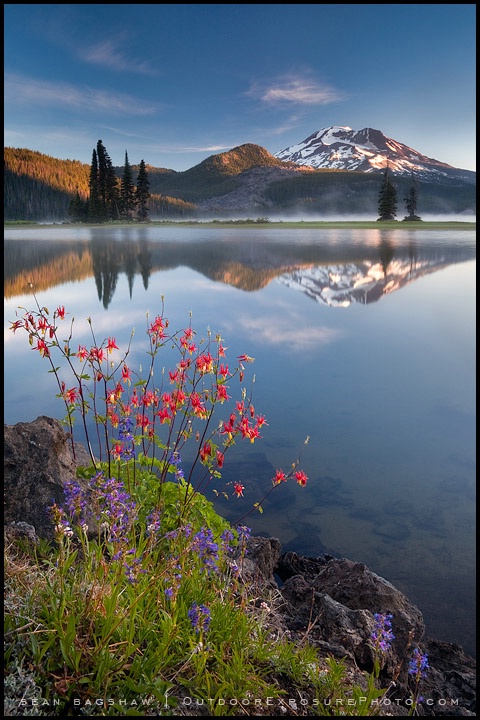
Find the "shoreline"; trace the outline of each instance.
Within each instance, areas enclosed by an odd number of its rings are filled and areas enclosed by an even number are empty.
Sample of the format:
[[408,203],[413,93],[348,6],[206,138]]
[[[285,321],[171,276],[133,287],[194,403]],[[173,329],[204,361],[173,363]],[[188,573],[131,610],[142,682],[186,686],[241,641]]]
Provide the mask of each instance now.
[[373,220],[358,221],[344,220],[335,221],[325,220],[257,220],[250,219],[242,220],[199,220],[191,219],[189,220],[153,220],[146,223],[129,223],[121,222],[101,223],[97,224],[60,222],[56,223],[25,221],[4,221],[4,229],[32,227],[51,228],[100,228],[104,227],[113,228],[164,227],[180,226],[189,227],[213,228],[236,227],[258,229],[270,228],[301,229],[363,229],[428,230],[476,230],[476,221],[389,221],[381,222]]

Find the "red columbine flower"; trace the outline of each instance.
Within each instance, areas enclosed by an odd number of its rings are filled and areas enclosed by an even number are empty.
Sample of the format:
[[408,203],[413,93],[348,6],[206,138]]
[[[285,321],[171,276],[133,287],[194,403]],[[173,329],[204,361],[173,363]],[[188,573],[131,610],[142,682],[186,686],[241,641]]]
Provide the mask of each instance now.
[[210,458],[212,453],[212,449],[210,445],[206,442],[203,447],[200,451],[200,459],[202,463],[204,463]]
[[137,414],[136,417],[136,423],[137,427],[141,427],[144,429],[146,429],[150,423],[148,417],[143,414]]
[[202,418],[206,417],[206,411],[205,407],[201,401],[201,399],[198,393],[191,393],[190,397],[190,401],[193,411],[195,415]]
[[119,442],[118,442],[113,446],[112,453],[115,459],[120,459],[124,449],[123,443]]
[[159,410],[159,411],[154,414],[159,417],[161,425],[162,424],[169,423],[172,419],[168,409],[164,407]]
[[213,358],[209,352],[205,354],[200,356],[196,360],[196,365],[199,372],[203,374],[209,373],[213,371]]
[[223,377],[226,378],[230,374],[229,371],[228,365],[221,364],[218,370],[218,375]]
[[108,353],[110,353],[115,349],[119,349],[116,343],[116,339],[114,338],[108,338],[107,345],[107,349]]
[[135,388],[134,391],[131,396],[130,400],[132,407],[137,408],[140,406],[140,400],[137,394],[137,392]]
[[158,406],[158,397],[155,393],[151,391],[146,391],[148,392],[145,392],[142,398],[142,402],[145,407],[148,407],[152,405]]
[[63,320],[65,319],[65,310],[64,306],[59,306],[56,311],[56,316]]
[[39,339],[37,343],[37,345],[34,349],[38,350],[42,356],[43,357],[49,357],[50,354],[47,346],[43,340]]
[[120,419],[118,414],[113,411],[108,411],[107,414],[113,427],[116,428],[118,427]]
[[73,405],[76,401],[79,396],[79,394],[76,388],[70,388],[72,389],[64,390],[63,395],[64,399],[71,405]]
[[174,411],[183,405],[184,405],[187,399],[187,396],[183,390],[179,389],[172,392],[172,401],[171,406]]
[[131,379],[131,372],[129,368],[124,364],[122,368],[122,379],[124,383],[129,383],[130,385]]
[[294,474],[297,483],[303,487],[305,486],[308,480],[308,478],[304,471],[296,471]]
[[254,362],[254,358],[248,355],[244,354],[241,355],[237,357],[237,358],[239,362],[243,362],[250,363]]
[[43,333],[45,333],[46,329],[48,328],[48,324],[46,319],[44,317],[40,317],[37,324],[37,329]]
[[243,490],[245,489],[242,483],[234,483],[233,488],[235,493],[237,497],[243,497]]
[[219,468],[222,468],[224,463],[224,454],[219,451],[217,451],[217,464]]
[[162,339],[166,337],[165,329],[168,325],[168,321],[164,320],[161,316],[157,316],[152,324],[148,330],[148,334],[149,333],[153,342],[157,343]]
[[10,330],[11,330],[15,333],[19,328],[23,327],[27,327],[26,321],[22,320],[16,320],[18,321],[11,322],[11,325]]
[[85,346],[81,346],[79,345],[77,356],[82,362],[86,360],[88,358],[89,354]]
[[179,373],[178,369],[174,371],[170,370],[169,371],[170,382],[173,384],[179,382]]
[[220,432],[220,434],[225,434],[232,435],[234,431],[234,427],[235,415],[231,415],[228,423],[223,422],[223,428]]
[[100,363],[107,358],[104,349],[102,348],[92,347],[90,351],[90,361],[92,362],[96,361]]
[[230,399],[230,397],[227,392],[227,386],[226,386],[222,384],[221,385],[217,385],[217,399],[218,399],[221,404],[225,401]]
[[255,428],[249,428],[247,433],[251,443],[253,444],[256,438],[261,438],[261,436],[259,432],[258,427],[253,427]]
[[274,485],[278,485],[282,482],[286,482],[287,478],[285,474],[282,470],[276,470],[276,472],[275,476],[272,481]]

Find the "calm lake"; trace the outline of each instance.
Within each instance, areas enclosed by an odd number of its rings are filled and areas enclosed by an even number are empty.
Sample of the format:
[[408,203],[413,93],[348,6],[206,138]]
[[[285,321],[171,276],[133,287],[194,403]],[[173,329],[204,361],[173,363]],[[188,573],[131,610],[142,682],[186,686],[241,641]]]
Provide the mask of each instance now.
[[250,515],[245,521],[254,533],[279,537],[284,550],[315,556],[324,552],[362,562],[403,591],[423,612],[429,636],[459,644],[475,656],[476,306],[476,242],[473,230],[291,229],[275,226],[263,228],[163,226],[137,227],[22,227],[5,229],[4,341],[5,423],[31,421],[41,414],[64,418],[64,409],[45,361],[29,347],[25,333],[7,330],[19,307],[34,308],[27,283],[32,281],[40,304],[53,311],[60,304],[75,318],[74,350],[78,344],[92,345],[86,318],[91,317],[97,341],[113,335],[123,348],[136,328],[129,365],[147,364],[146,319],[162,313],[162,297],[171,330],[186,328],[190,321],[199,336],[220,333],[232,368],[241,353],[256,358],[245,370],[255,374],[253,399],[256,411],[267,417],[260,441],[238,444],[227,457],[221,483],[243,482],[246,498],[226,500],[211,494],[218,511],[235,522],[269,486],[276,468],[288,468],[302,450],[301,467],[310,479],[305,489],[291,482],[276,489],[264,504],[264,512]]

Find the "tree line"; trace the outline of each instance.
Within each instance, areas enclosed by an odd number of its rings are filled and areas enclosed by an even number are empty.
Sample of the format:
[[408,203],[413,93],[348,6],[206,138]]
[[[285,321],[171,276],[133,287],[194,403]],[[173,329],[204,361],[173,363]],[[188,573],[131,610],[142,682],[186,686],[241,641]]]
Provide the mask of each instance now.
[[87,198],[83,199],[77,191],[69,206],[69,218],[74,222],[103,223],[118,220],[129,222],[134,221],[147,222],[149,218],[148,202],[151,196],[148,174],[144,160],[140,162],[138,173],[135,184],[133,171],[126,150],[122,174],[120,180],[116,174],[111,159],[102,141],[98,140],[97,145],[93,150],[89,178],[89,192]]
[[[397,212],[397,191],[391,179],[388,163],[388,161],[384,172],[378,200],[378,221],[386,221],[395,220]],[[411,178],[411,185],[404,200],[408,215],[403,218],[407,221],[418,221],[422,219],[416,213],[418,201],[418,185],[412,171]]]

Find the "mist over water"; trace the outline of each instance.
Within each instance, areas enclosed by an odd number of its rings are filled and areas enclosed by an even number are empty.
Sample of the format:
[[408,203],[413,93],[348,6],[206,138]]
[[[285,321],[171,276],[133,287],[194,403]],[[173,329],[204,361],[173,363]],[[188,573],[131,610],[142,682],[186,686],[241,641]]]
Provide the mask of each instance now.
[[[249,213],[236,213],[223,216],[215,215],[205,215],[198,219],[199,222],[204,222],[225,221],[229,220],[236,221],[244,221],[247,219],[257,220],[259,218],[267,219],[271,222],[352,222],[374,222],[378,220],[371,213],[365,214],[340,214],[336,215],[296,213],[274,214],[270,214],[267,209],[260,209],[257,211],[253,211]],[[461,222],[465,223],[476,222],[476,214],[470,213],[456,214],[422,214],[421,217],[424,222]],[[397,219],[399,226],[403,218],[399,213]]]

